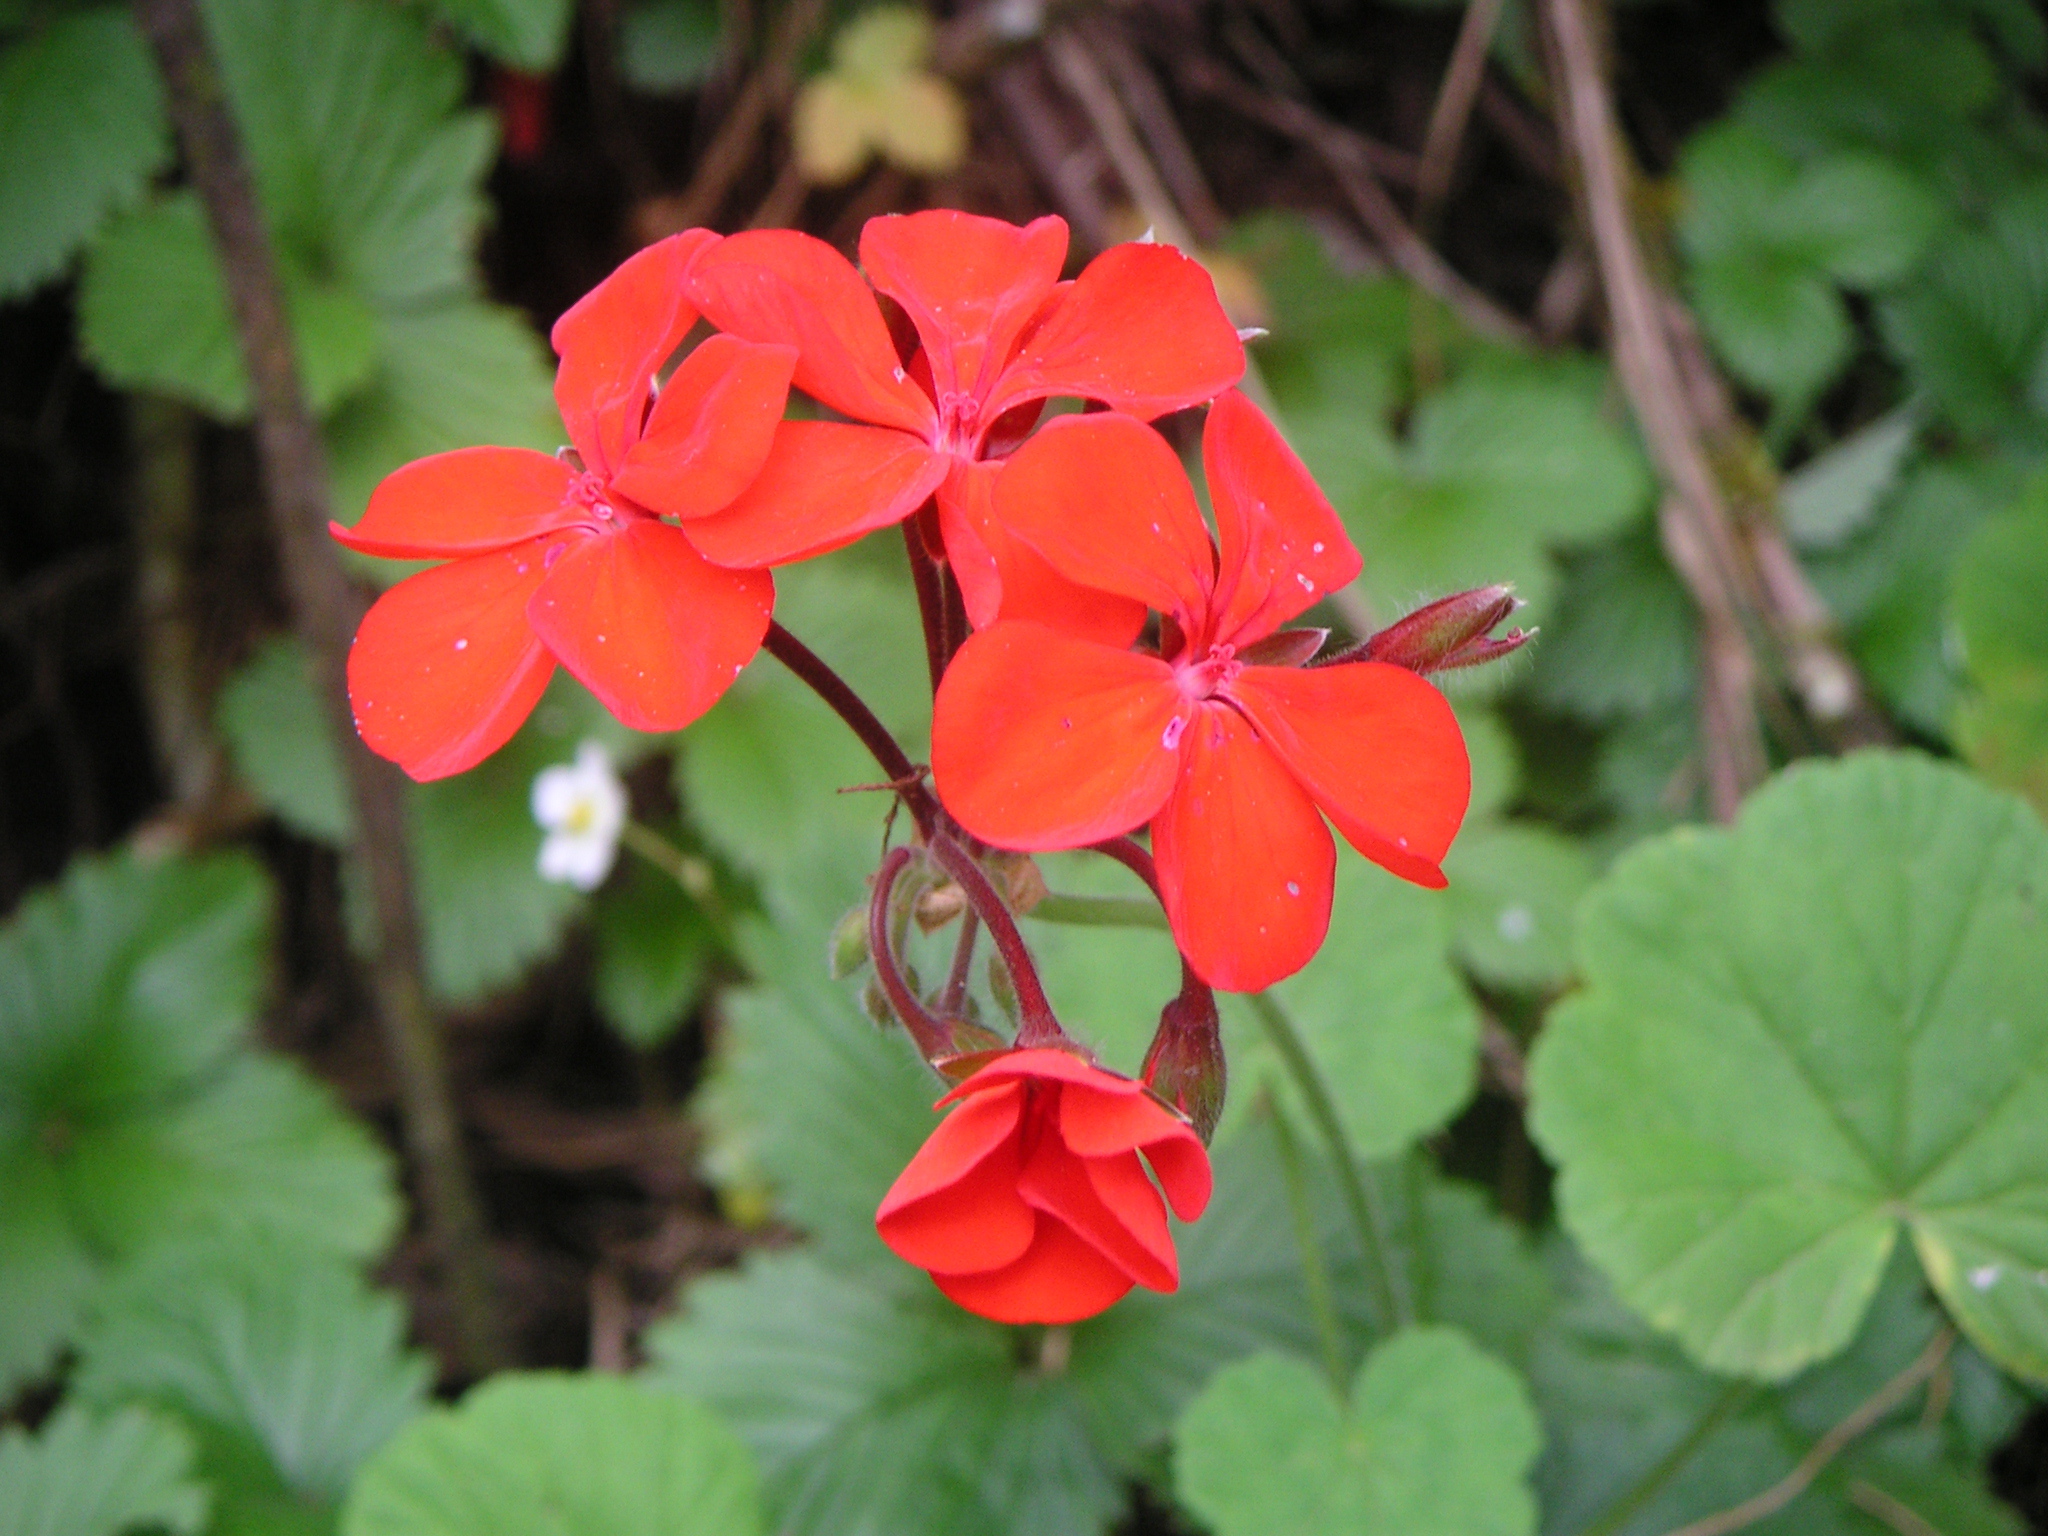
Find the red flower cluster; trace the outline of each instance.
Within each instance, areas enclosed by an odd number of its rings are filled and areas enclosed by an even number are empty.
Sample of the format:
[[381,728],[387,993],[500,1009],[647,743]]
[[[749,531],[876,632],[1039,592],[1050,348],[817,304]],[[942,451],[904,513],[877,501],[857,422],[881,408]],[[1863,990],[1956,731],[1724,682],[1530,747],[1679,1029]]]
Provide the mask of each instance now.
[[[1182,1221],[1197,1220],[1210,1198],[1211,1178],[1206,1152],[1192,1128],[1134,1081],[1105,1072],[1060,1049],[1022,1049],[1006,1053],[938,1100],[937,1109],[957,1104],[893,1185],[877,1211],[877,1230],[897,1256],[930,1272],[941,1290],[967,1309],[1003,1322],[1064,1324],[1099,1313],[1138,1284],[1160,1292],[1176,1289],[1179,1270],[1166,1218],[1166,1201]],[[1141,1151],[1167,1193],[1165,1203],[1143,1170]]]
[[[635,255],[556,324],[557,397],[574,451],[475,448],[424,459],[389,476],[343,542],[370,554],[445,562],[394,586],[366,616],[350,661],[350,691],[364,740],[422,780],[463,770],[503,744],[531,710],[559,661],[629,726],[677,730],[712,705],[765,640],[844,713],[901,784],[928,845],[968,894],[1014,975],[1029,953],[959,835],[1020,852],[1079,847],[1150,825],[1153,855],[1122,841],[1116,856],[1154,878],[1188,969],[1151,1062],[1201,1062],[1205,1125],[1222,1094],[1212,985],[1261,988],[1305,965],[1327,931],[1335,853],[1325,816],[1358,851],[1403,877],[1430,885],[1466,807],[1468,767],[1453,715],[1420,670],[1481,660],[1519,642],[1485,638],[1512,598],[1471,593],[1322,666],[1311,666],[1326,632],[1281,627],[1357,574],[1361,562],[1334,512],[1270,423],[1232,387],[1245,366],[1241,344],[1201,267],[1166,246],[1119,245],[1063,283],[1067,229],[1051,217],[1022,228],[961,213],[932,212],[870,221],[856,267],[821,242],[790,231],[680,234]],[[1135,1284],[1170,1291],[1178,1275],[1165,1213],[1199,1216],[1210,1182],[1200,1135],[1144,1084],[1101,1071],[1069,1050],[1033,978],[1021,1039],[939,1102],[956,1106],[890,1192],[876,1219],[885,1241],[965,1307],[1005,1321],[1069,1322],[1104,1308]],[[821,663],[770,623],[773,568],[911,517],[935,675],[934,804],[882,729]],[[1213,539],[1177,457],[1149,421],[1206,402],[1203,458],[1216,518]],[[920,1043],[958,1037],[892,968],[891,1000]],[[792,388],[834,415],[783,419]],[[1098,408],[1037,426],[1055,396]],[[674,359],[701,318],[716,331]]]

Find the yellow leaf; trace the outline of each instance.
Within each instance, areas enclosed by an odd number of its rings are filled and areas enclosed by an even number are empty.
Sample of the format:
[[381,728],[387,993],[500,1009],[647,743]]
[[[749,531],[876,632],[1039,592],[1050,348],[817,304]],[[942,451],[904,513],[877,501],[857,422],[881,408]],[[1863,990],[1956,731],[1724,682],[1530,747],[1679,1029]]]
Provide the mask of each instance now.
[[819,185],[837,185],[851,180],[868,161],[879,135],[874,105],[867,93],[855,90],[833,73],[815,77],[804,85],[795,102],[792,124],[793,151],[798,165],[806,180]]
[[965,158],[968,134],[965,107],[950,83],[934,75],[920,73],[899,77],[880,104],[880,147],[887,158],[902,169],[919,174],[937,174],[956,169]]
[[917,69],[927,60],[932,42],[932,24],[922,11],[906,5],[884,5],[865,12],[840,31],[833,45],[834,71],[847,77],[851,82],[881,86]]

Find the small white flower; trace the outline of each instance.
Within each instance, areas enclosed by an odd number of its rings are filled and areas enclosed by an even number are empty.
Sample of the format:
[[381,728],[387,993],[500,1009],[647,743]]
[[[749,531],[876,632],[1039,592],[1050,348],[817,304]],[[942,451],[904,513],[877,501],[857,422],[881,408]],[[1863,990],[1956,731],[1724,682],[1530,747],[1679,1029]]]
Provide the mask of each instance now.
[[579,744],[574,764],[549,767],[535,777],[531,800],[533,817],[545,833],[538,857],[538,870],[542,878],[589,891],[601,884],[613,866],[627,811],[627,794],[606,750],[598,741],[586,739]]

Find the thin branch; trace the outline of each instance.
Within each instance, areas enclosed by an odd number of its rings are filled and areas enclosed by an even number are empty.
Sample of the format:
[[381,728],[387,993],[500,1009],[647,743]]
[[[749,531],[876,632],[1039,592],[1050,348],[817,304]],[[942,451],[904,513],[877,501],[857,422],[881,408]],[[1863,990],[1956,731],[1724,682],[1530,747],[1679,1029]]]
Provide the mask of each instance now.
[[1533,346],[1535,338],[1529,326],[1464,279],[1409,224],[1373,170],[1371,156],[1362,137],[1297,100],[1258,92],[1210,66],[1196,71],[1200,84],[1245,116],[1303,144],[1321,158],[1362,225],[1396,268],[1457,313],[1472,330],[1493,340],[1516,346]]
[[1914,1389],[1933,1376],[1946,1360],[1957,1338],[1954,1328],[1945,1324],[1916,1358],[1819,1439],[1788,1475],[1766,1490],[1722,1512],[1671,1531],[1667,1536],[1726,1536],[1773,1515],[1806,1490],[1826,1467],[1847,1447],[1905,1401]]
[[957,939],[948,977],[938,1003],[939,1014],[950,1019],[961,1015],[972,973],[972,963],[981,926],[977,913],[970,907],[962,913],[961,929]]
[[1079,237],[1079,243],[1098,251],[1110,243],[1110,215],[1096,183],[1102,164],[1097,145],[1072,145],[1060,125],[1060,116],[1041,83],[1038,65],[1031,57],[1019,57],[996,71],[990,84],[994,98],[1003,111],[1013,137]]
[[1580,1532],[1578,1536],[1615,1536],[1672,1481],[1734,1413],[1749,1401],[1755,1390],[1753,1383],[1738,1381],[1729,1384],[1706,1408],[1684,1435]]
[[1433,227],[1446,197],[1458,155],[1485,72],[1486,61],[1502,8],[1502,0],[1468,0],[1456,42],[1428,123],[1416,178],[1417,223],[1425,229]]
[[479,1375],[500,1361],[503,1350],[481,1208],[467,1165],[438,1033],[423,984],[402,788],[395,769],[372,756],[356,736],[346,693],[346,660],[363,605],[336,560],[329,534],[328,475],[323,441],[303,397],[270,239],[195,0],[137,0],[136,15],[166,81],[171,115],[211,226],[254,402],[259,464],[270,518],[298,628],[316,669],[330,730],[345,765],[377,924],[372,969],[377,1015],[398,1081],[406,1141],[421,1171],[427,1225],[445,1267],[466,1371]]
[[755,144],[771,113],[787,100],[796,83],[796,64],[823,19],[826,0],[792,0],[775,25],[761,63],[739,91],[697,164],[688,186],[665,207],[663,224],[678,231],[708,224],[715,218],[752,156]]
[[1197,240],[1208,246],[1223,236],[1228,223],[1156,75],[1118,27],[1098,21],[1087,26],[1087,41],[1099,56],[1137,127]]

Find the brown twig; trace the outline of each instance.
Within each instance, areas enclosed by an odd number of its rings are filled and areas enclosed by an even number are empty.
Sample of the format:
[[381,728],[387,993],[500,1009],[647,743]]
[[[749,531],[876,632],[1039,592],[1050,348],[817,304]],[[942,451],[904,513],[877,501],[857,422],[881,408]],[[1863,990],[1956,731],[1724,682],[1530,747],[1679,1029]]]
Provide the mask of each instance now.
[[332,736],[345,763],[377,927],[372,967],[377,1013],[398,1082],[406,1142],[421,1172],[427,1224],[445,1268],[467,1372],[481,1374],[502,1359],[502,1343],[479,1199],[471,1180],[445,1072],[441,1040],[423,986],[401,784],[394,769],[372,756],[356,737],[346,693],[346,659],[361,612],[360,598],[337,562],[326,530],[330,511],[324,443],[302,395],[270,239],[195,0],[137,0],[136,15],[166,81],[171,116],[209,220],[251,386],[262,481],[297,626],[315,665]]
[[823,19],[826,0],[792,0],[776,22],[761,62],[736,95],[682,194],[665,201],[660,222],[664,229],[682,230],[709,224],[716,217],[748,162],[764,124],[794,90],[796,63]]
[[1844,1449],[1901,1404],[1919,1384],[1932,1377],[1948,1356],[1957,1338],[1953,1328],[1945,1324],[1916,1358],[1819,1439],[1784,1478],[1766,1490],[1726,1510],[1670,1531],[1666,1536],[1725,1536],[1767,1518],[1797,1498]]
[[1110,243],[1110,216],[1097,184],[1103,161],[1094,144],[1073,145],[1062,130],[1058,113],[1041,83],[1037,61],[1028,57],[1013,59],[995,73],[990,87],[1004,113],[1012,136],[1078,236],[1080,244],[1098,251]]
[[1294,99],[1260,93],[1210,66],[1193,72],[1204,87],[1245,116],[1303,144],[1321,158],[1358,219],[1395,268],[1456,312],[1473,331],[1497,341],[1521,347],[1535,344],[1530,327],[1465,280],[1411,227],[1377,177],[1361,137]]
[[1224,233],[1228,222],[1155,73],[1117,27],[1097,20],[1086,27],[1086,40],[1103,65],[1151,153],[1152,158],[1199,243],[1212,246]]
[[1425,230],[1433,227],[1448,191],[1458,154],[1485,72],[1486,59],[1499,19],[1503,0],[1468,0],[1456,42],[1428,122],[1416,177],[1416,222]]

